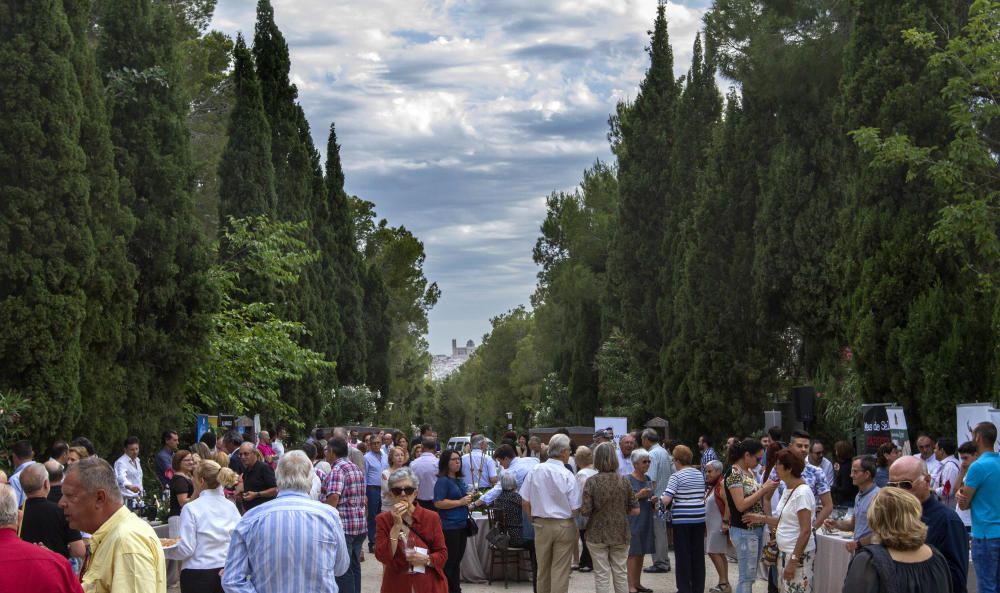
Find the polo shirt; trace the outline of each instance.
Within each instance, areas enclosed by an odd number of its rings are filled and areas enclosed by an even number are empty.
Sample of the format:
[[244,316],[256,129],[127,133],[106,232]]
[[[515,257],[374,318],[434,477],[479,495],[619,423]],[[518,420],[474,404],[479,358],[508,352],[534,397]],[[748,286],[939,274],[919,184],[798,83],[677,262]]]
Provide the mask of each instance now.
[[438,459],[432,452],[423,452],[419,457],[410,463],[410,467],[417,477],[419,481],[417,496],[417,500],[428,501],[432,501],[434,497],[434,487],[437,479],[438,467]]
[[871,535],[872,532],[868,524],[867,513],[872,502],[880,489],[879,487],[873,484],[867,491],[863,492],[859,491],[855,498],[854,517],[854,533],[853,537],[854,541],[859,541],[864,537]]
[[25,502],[20,536],[22,540],[31,543],[40,543],[50,550],[64,557],[69,558],[68,545],[81,539],[80,532],[69,527],[63,511],[58,505],[44,498],[28,498]]
[[[276,487],[276,480],[274,470],[265,462],[257,461],[252,467],[244,470],[243,476],[244,492],[259,492]],[[274,499],[273,496],[266,497],[258,496],[252,500],[244,501],[245,510],[249,510]]]
[[975,495],[970,506],[972,514],[972,538],[1000,539],[1000,456],[995,452],[986,452],[981,454],[977,460],[969,466],[965,479],[965,484],[976,490]]

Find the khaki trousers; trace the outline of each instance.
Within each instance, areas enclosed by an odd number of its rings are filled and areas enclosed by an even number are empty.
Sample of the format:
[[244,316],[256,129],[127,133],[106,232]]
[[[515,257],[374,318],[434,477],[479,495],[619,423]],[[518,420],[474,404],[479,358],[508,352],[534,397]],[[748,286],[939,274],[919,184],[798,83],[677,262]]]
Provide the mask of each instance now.
[[629,544],[612,545],[588,542],[587,544],[593,561],[595,588],[596,593],[611,593],[612,589],[616,593],[628,593],[627,568],[627,562]]
[[537,582],[536,593],[567,593],[573,552],[578,536],[577,528],[574,519],[556,519],[532,517],[532,525],[535,531],[535,540],[537,567]]

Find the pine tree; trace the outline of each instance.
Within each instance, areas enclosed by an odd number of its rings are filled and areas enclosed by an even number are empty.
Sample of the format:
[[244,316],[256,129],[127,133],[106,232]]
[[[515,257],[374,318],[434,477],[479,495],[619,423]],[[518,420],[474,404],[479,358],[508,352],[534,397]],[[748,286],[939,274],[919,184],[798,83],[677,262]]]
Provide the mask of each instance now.
[[91,219],[86,155],[80,145],[81,121],[86,113],[71,58],[75,42],[60,0],[34,0],[30,2],[8,3],[0,11],[0,92],[4,112],[0,120],[0,324],[0,389],[18,391],[32,403],[32,412],[27,420],[29,434],[40,444],[70,431],[80,414],[81,331],[87,317],[86,299],[95,261],[94,243],[88,223]]
[[364,384],[367,372],[366,365],[368,350],[364,324],[363,302],[364,296],[359,277],[361,263],[353,226],[353,221],[344,187],[344,177],[336,135],[335,126],[331,123],[327,149],[326,175],[327,195],[323,219],[317,217],[315,234],[321,251],[324,267],[323,274],[332,284],[334,298],[324,299],[329,311],[327,318],[331,324],[336,323],[337,331],[336,355],[338,380],[341,385],[357,385]]
[[235,102],[231,113],[228,130],[228,139],[219,168],[219,216],[221,225],[230,217],[239,218],[262,215],[273,216],[276,201],[275,194],[275,179],[271,148],[271,134],[252,57],[241,35],[238,35],[233,52],[233,83]]
[[98,73],[93,49],[88,36],[93,2],[89,0],[62,0],[75,41],[71,57],[82,94],[84,115],[81,121],[80,142],[87,160],[86,171],[90,188],[89,199],[92,216],[90,222],[96,255],[94,270],[87,283],[87,314],[81,335],[82,356],[80,378],[82,413],[76,433],[88,435],[102,450],[118,445],[127,428],[123,414],[108,411],[121,409],[125,398],[126,369],[119,359],[123,349],[134,341],[132,319],[136,303],[136,268],[128,259],[127,245],[136,224],[130,212],[120,201],[118,174],[114,167],[114,157],[103,87]]
[[113,142],[124,199],[138,221],[129,245],[129,257],[139,270],[138,303],[135,312],[135,341],[124,353],[129,368],[125,412],[128,429],[154,442],[162,426],[178,427],[183,410],[185,381],[204,344],[210,321],[209,316],[218,299],[207,281],[208,252],[193,210],[188,137],[185,125],[186,102],[179,92],[177,65],[173,51],[173,18],[164,5],[145,0],[126,2],[106,1],[100,22],[98,65],[108,77]]
[[674,144],[673,122],[679,90],[673,74],[673,57],[668,37],[665,7],[662,1],[658,7],[649,53],[651,62],[634,103],[618,105],[618,116],[612,120],[613,150],[618,158],[620,195],[618,224],[609,261],[609,284],[620,300],[622,329],[636,349],[635,353],[648,393],[659,393],[660,376],[658,362],[662,339],[657,309],[661,288],[658,266],[652,264],[660,259],[670,183],[669,164]]

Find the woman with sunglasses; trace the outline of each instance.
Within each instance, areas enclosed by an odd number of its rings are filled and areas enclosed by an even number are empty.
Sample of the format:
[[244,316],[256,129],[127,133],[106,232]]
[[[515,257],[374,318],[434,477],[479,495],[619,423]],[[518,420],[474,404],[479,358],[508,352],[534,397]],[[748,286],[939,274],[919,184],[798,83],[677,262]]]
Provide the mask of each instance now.
[[375,557],[384,567],[381,593],[446,593],[448,586],[444,570],[448,555],[440,519],[438,514],[415,504],[419,479],[408,466],[393,470],[387,481],[390,494],[394,502],[391,510],[379,514],[376,518],[376,534]]
[[448,580],[449,593],[461,593],[460,566],[466,547],[468,538],[466,528],[469,513],[468,508],[472,501],[471,491],[464,482],[461,471],[462,467],[460,451],[446,448],[439,459],[438,476],[434,489],[434,505],[440,515],[443,533],[448,552],[448,560],[444,567],[444,572]]
[[633,466],[633,470],[627,477],[634,493],[640,509],[639,514],[628,518],[631,536],[627,562],[627,574],[630,593],[647,593],[653,591],[641,585],[642,567],[644,556],[655,552],[655,542],[653,530],[653,523],[651,497],[653,493],[650,480],[646,474],[649,469],[651,459],[647,449],[639,448],[631,452],[630,461]]

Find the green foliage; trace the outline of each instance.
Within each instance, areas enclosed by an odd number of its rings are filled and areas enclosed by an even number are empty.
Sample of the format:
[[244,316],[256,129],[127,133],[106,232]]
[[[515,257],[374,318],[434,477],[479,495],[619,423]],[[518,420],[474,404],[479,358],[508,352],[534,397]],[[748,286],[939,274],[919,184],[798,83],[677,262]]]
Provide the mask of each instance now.
[[163,427],[178,425],[185,398],[185,384],[205,345],[211,325],[210,313],[217,305],[217,295],[208,280],[209,253],[193,210],[191,162],[186,124],[187,98],[181,92],[179,67],[174,44],[176,40],[174,16],[164,5],[146,0],[131,2],[104,2],[99,16],[98,65],[103,73],[163,71],[163,78],[134,78],[125,99],[109,97],[111,133],[123,201],[133,212],[137,223],[128,245],[129,257],[138,270],[138,297],[134,315],[135,338],[121,353],[128,369],[124,403],[125,426],[145,440],[154,443]]
[[334,124],[331,124],[327,148],[325,201],[314,215],[314,233],[323,256],[320,266],[320,274],[329,290],[323,300],[324,320],[333,335],[332,354],[338,363],[338,380],[343,385],[359,384],[366,381],[368,348],[363,306],[364,294],[359,275],[362,264],[356,241],[352,215],[344,188],[344,178]]
[[323,410],[321,414],[321,425],[330,426],[340,424],[368,426],[384,424],[383,419],[376,414],[382,395],[366,386],[343,385],[325,392]]
[[9,452],[14,443],[24,437],[27,431],[24,421],[25,417],[29,410],[29,401],[17,392],[0,390],[0,464],[7,466],[10,462]]
[[263,413],[272,422],[282,421],[301,427],[315,420],[302,414],[280,396],[283,382],[298,381],[312,374],[332,373],[335,365],[324,360],[323,355],[304,348],[296,341],[308,330],[302,323],[285,320],[276,315],[272,303],[248,302],[242,278],[251,274],[279,287],[295,285],[302,270],[317,257],[300,237],[305,231],[305,223],[272,222],[263,216],[244,219],[229,219],[220,241],[230,248],[211,269],[210,278],[222,297],[221,309],[213,315],[207,350],[191,374],[186,388],[190,398],[189,413]]
[[80,144],[81,120],[86,115],[72,60],[75,42],[60,0],[43,0],[36,2],[6,4],[0,11],[0,60],[5,66],[0,73],[0,103],[4,106],[0,124],[0,325],[0,390],[15,390],[32,403],[32,415],[25,417],[27,431],[40,442],[71,430],[81,412],[80,373],[81,358],[81,332],[87,316],[86,297],[97,256],[90,227],[91,216],[86,156]]
[[235,101],[230,117],[228,135],[219,170],[219,220],[252,216],[266,216],[272,214],[275,208],[275,183],[271,149],[271,134],[250,52],[244,42],[242,36],[238,34],[233,54],[233,89]]

